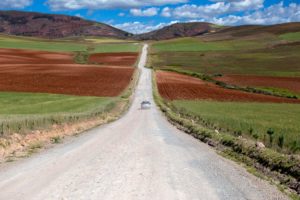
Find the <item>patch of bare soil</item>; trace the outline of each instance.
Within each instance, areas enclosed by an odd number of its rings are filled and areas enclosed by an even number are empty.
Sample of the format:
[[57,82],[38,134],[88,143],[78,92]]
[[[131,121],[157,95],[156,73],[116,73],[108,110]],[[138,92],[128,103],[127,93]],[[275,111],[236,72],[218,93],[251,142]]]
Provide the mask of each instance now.
[[71,53],[65,53],[61,52],[57,53],[55,52],[39,51],[31,50],[11,49],[1,49],[0,47],[0,64],[25,64],[23,63],[30,64],[74,64],[74,58],[73,60],[74,55]]
[[120,52],[116,53],[99,53],[93,54],[89,57],[89,61],[90,63],[94,63],[106,65],[126,66],[133,66],[136,62],[138,58],[139,53],[125,52]]
[[178,100],[182,99],[193,100],[201,99],[223,101],[227,101],[250,102],[263,102],[286,103],[300,103],[300,101],[295,99],[290,99],[271,96],[261,94],[257,94],[251,93],[235,90],[226,89],[216,85],[212,83],[206,82],[202,80],[185,75],[180,74],[172,72],[159,71],[156,75],[158,89],[161,96],[167,99],[172,100]]
[[41,65],[36,64],[34,65],[25,64],[13,65],[0,65],[0,91],[17,92],[23,92],[64,94],[86,96],[103,96],[108,97],[117,96],[127,87],[131,80],[135,69],[131,67],[95,67],[97,66],[83,67],[80,65],[71,65],[53,64],[49,65],[45,64]]

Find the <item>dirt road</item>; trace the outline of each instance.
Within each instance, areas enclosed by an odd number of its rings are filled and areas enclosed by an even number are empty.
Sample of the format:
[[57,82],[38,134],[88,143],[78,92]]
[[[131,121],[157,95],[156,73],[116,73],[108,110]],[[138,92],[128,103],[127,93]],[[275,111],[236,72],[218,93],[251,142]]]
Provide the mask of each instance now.
[[184,200],[202,199],[206,200],[223,199],[234,200],[251,199],[255,200],[278,199],[287,199],[276,188],[246,172],[242,167],[217,155],[212,149],[170,125],[155,106],[149,110],[140,110],[140,101],[149,100],[154,103],[152,98],[151,71],[144,68],[147,50],[145,45],[139,66],[142,72],[133,103],[128,113],[118,121],[92,130],[72,140],[24,160],[8,164],[0,167],[0,199],[7,200],[20,199],[24,200],[37,199],[43,200],[48,199],[63,199],[74,200],[78,199],[147,200],[173,200],[177,199]]

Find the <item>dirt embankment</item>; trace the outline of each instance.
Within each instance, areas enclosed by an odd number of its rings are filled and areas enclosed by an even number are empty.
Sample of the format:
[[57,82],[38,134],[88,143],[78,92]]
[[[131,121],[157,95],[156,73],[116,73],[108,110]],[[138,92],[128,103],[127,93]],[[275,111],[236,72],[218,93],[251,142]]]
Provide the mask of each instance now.
[[172,100],[178,100],[183,99],[190,100],[203,99],[207,100],[228,101],[253,102],[263,102],[286,103],[300,103],[299,100],[283,98],[265,95],[259,94],[249,93],[241,91],[235,90],[225,89],[218,86],[212,83],[206,82],[199,79],[184,75],[172,72],[159,71],[156,75],[157,83],[159,92],[161,96],[167,99]]

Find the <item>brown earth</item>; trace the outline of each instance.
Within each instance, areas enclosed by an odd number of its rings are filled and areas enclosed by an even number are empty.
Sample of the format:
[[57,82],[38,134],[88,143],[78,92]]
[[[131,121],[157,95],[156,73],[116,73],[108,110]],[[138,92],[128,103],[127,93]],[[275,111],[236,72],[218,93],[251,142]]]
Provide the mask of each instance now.
[[294,92],[300,93],[300,77],[273,77],[263,76],[243,75],[227,75],[220,77],[216,78],[216,80],[230,84],[235,85],[243,86],[260,87],[271,87],[278,88],[287,89]]
[[102,67],[90,66],[82,67],[82,65],[72,65],[54,64],[48,65],[46,64],[42,65],[37,64],[33,65],[29,64],[10,65],[12,64],[5,65],[1,64],[0,67],[0,91],[28,92],[47,93],[63,94],[87,96],[118,96],[128,85],[132,77],[135,68],[115,67]]
[[51,64],[70,64],[74,63],[73,59],[74,55],[71,53],[59,53],[43,51],[26,50],[16,49],[2,49],[4,48],[0,49],[0,64],[25,64],[23,63],[30,64],[46,64],[44,63]]
[[223,101],[230,101],[253,102],[263,102],[286,103],[300,103],[300,100],[282,98],[278,97],[270,96],[259,94],[249,93],[241,91],[235,90],[225,89],[218,86],[212,83],[206,82],[199,79],[184,75],[172,72],[159,71],[156,74],[157,83],[159,92],[162,97],[171,100],[176,100],[185,99],[189,100],[200,99],[212,100]]
[[92,63],[102,64],[107,65],[126,66],[133,66],[136,62],[139,54],[138,53],[124,52],[116,53],[102,53],[92,54],[89,58],[89,62]]

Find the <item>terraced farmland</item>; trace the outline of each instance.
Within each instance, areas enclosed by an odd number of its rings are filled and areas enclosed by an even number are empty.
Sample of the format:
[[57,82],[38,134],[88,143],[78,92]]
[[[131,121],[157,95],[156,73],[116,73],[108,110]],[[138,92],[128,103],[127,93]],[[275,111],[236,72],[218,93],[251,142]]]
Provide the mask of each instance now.
[[[48,127],[50,124],[76,121],[93,117],[109,111],[111,109],[122,100],[121,96],[132,80],[135,69],[134,65],[138,58],[138,52],[140,45],[120,40],[97,39],[98,42],[75,38],[60,40],[50,40],[30,38],[1,36],[0,51],[0,98],[3,97],[0,103],[1,112],[0,117],[2,125],[2,134],[8,134],[12,131],[21,132],[32,129]],[[89,56],[91,60],[95,64],[89,64]],[[115,52],[113,53],[97,53],[98,51],[103,52]],[[4,100],[6,97],[9,101]]]
[[[298,120],[294,120],[299,116],[299,98],[300,56],[299,33],[262,34],[246,36],[236,36],[232,33],[229,38],[222,38],[223,34],[191,38],[177,39],[167,41],[153,42],[151,50],[151,56],[148,65],[156,70],[156,80],[159,93],[175,111],[184,116],[187,115],[195,119],[201,119],[206,122],[203,125],[213,129],[227,130],[230,134],[239,133],[253,141],[257,138],[269,147],[281,152],[300,153],[300,142],[298,138]],[[280,136],[284,141],[284,150],[279,147],[283,144],[269,144],[267,131],[275,130],[274,140],[278,141]],[[166,72],[157,70],[167,70],[173,72]],[[289,122],[279,118],[281,117]],[[177,73],[185,73],[183,75]]]

